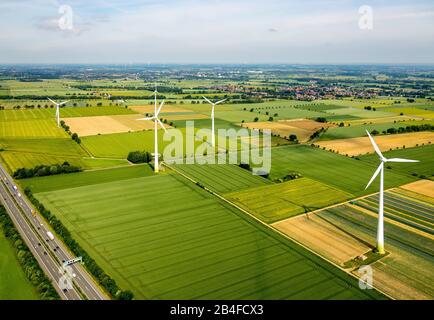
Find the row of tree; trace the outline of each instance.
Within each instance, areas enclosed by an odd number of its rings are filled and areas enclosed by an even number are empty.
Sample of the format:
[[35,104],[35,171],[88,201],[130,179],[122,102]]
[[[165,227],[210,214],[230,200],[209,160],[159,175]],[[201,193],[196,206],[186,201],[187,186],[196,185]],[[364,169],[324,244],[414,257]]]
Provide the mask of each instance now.
[[77,133],[73,133],[70,131],[70,127],[62,120],[61,119],[60,124],[65,131],[71,136],[72,140],[73,140],[79,144],[81,143],[81,139],[79,137]]
[[66,161],[62,164],[46,165],[39,165],[32,168],[18,168],[13,174],[14,179],[22,179],[35,177],[46,176],[61,174],[65,174],[83,171],[80,167],[71,165]]
[[[434,125],[428,124],[423,124],[419,125],[415,125],[403,127],[395,128],[390,128],[381,132],[384,134],[388,134],[407,133],[411,132],[428,131],[434,131]],[[381,133],[377,130],[375,129],[371,131],[372,136],[373,135],[377,135]]]
[[125,291],[121,290],[114,280],[107,274],[104,271],[74,239],[68,229],[64,226],[62,222],[55,217],[50,211],[45,208],[43,204],[38,201],[33,195],[30,189],[27,186],[25,193],[29,199],[45,219],[47,220],[54,230],[61,238],[64,242],[76,256],[81,256],[85,266],[96,279],[102,287],[104,287],[109,294],[114,298],[120,300],[132,300],[134,296],[132,292],[128,290]]
[[48,279],[31,252],[20,236],[11,219],[7,213],[4,207],[0,205],[0,226],[4,234],[15,249],[16,256],[27,278],[35,288],[41,298],[45,300],[59,300],[60,298],[58,294],[52,285],[49,279]]

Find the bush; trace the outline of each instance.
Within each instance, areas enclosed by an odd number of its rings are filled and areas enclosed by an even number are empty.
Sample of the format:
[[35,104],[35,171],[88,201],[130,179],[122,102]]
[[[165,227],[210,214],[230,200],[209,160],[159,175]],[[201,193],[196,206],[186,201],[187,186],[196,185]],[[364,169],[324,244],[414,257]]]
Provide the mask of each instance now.
[[128,160],[129,161],[135,164],[140,163],[148,163],[150,162],[152,158],[150,153],[146,151],[133,151],[129,153],[127,158]]

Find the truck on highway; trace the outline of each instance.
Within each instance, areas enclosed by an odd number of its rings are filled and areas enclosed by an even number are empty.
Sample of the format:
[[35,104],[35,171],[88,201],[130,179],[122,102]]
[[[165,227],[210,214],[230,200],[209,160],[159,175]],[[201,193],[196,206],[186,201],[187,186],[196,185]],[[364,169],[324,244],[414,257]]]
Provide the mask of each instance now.
[[54,240],[54,235],[49,231],[47,231],[47,236],[48,236],[50,240]]

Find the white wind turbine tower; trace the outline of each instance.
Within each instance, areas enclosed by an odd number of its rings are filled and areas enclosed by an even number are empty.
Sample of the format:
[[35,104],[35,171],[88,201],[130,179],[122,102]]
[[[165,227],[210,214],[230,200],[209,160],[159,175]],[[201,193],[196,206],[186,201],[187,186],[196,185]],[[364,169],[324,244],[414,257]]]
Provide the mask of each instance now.
[[167,131],[163,124],[158,117],[159,114],[164,104],[164,101],[162,101],[157,111],[157,89],[155,89],[154,94],[154,113],[152,117],[148,117],[139,119],[136,120],[153,120],[154,122],[154,172],[157,173],[159,172],[159,161],[158,140],[158,128],[157,123],[166,131]]
[[212,145],[214,148],[215,144],[215,137],[214,130],[215,132],[214,125],[214,114],[215,106],[218,104],[223,102],[227,100],[228,99],[224,99],[216,102],[215,103],[211,101],[204,96],[203,97],[206,101],[212,105],[211,117],[212,121],[212,129],[211,127],[212,135]]
[[367,185],[365,189],[366,190],[377,176],[380,174],[380,185],[378,217],[377,237],[377,241],[376,245],[377,251],[381,254],[385,254],[384,245],[384,164],[387,162],[420,162],[417,160],[412,160],[397,158],[392,158],[388,159],[383,156],[379,148],[371,136],[368,131],[366,131],[371,142],[376,152],[379,157],[381,162],[379,166],[375,172]]
[[49,98],[46,98],[54,104],[56,105],[56,118],[58,127],[60,127],[60,106],[65,104],[69,101],[63,101],[65,102],[58,103],[54,101]]

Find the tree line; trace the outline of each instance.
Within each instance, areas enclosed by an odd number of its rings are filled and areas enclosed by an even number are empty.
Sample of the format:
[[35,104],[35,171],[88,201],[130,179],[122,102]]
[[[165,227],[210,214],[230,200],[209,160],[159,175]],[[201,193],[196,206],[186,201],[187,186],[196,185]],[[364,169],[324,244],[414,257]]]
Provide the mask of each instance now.
[[[430,124],[423,124],[419,125],[413,125],[404,127],[394,128],[393,127],[382,131],[383,134],[389,134],[408,133],[412,132],[429,131],[434,131],[434,126]],[[373,135],[378,135],[381,133],[377,130],[375,129],[371,131],[372,136]]]
[[22,179],[35,177],[46,176],[61,174],[65,174],[83,171],[80,167],[71,165],[66,161],[62,164],[46,165],[38,165],[33,168],[20,168],[16,170],[13,174],[13,178],[18,179]]
[[76,256],[81,256],[85,266],[103,288],[114,298],[118,300],[132,300],[134,296],[132,292],[128,290],[121,290],[115,281],[107,274],[104,271],[96,262],[73,238],[69,230],[64,226],[62,222],[58,219],[37,200],[33,195],[32,191],[27,187],[24,192],[43,217],[47,220],[54,230],[61,238],[64,242]]
[[60,297],[43,271],[35,258],[27,246],[22,239],[11,219],[2,205],[0,205],[0,224],[2,231],[13,247],[17,258],[27,278],[35,288],[40,297],[45,300],[60,300]]

